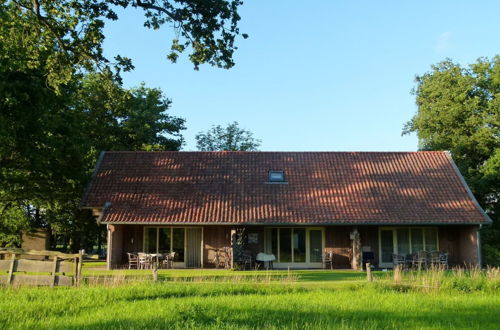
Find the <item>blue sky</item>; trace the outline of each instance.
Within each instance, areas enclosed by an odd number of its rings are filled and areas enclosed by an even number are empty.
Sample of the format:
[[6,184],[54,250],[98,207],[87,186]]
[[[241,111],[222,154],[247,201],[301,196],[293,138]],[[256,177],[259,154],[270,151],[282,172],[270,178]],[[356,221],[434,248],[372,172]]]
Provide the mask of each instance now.
[[480,56],[492,57],[500,52],[500,1],[290,1],[248,0],[240,9],[241,20],[240,30],[250,35],[250,39],[238,41],[239,49],[235,56],[236,66],[229,70],[218,69],[205,65],[196,72],[185,54],[174,65],[166,59],[173,33],[167,26],[156,32],[142,27],[143,20],[141,11],[131,9],[120,12],[120,20],[107,24],[105,31],[106,39],[104,47],[108,57],[117,54],[131,57],[136,68],[133,72],[124,74],[124,86],[131,87],[144,82],[150,87],[160,87],[173,102],[170,114],[187,119],[187,129],[184,133],[186,144],[182,150],[196,150],[194,135],[212,125],[237,121],[262,141],[261,151],[405,151],[418,150],[416,136],[401,136],[402,125],[416,112],[414,96],[409,93],[414,86],[414,77],[429,70],[431,65],[448,57],[462,64],[472,63]]

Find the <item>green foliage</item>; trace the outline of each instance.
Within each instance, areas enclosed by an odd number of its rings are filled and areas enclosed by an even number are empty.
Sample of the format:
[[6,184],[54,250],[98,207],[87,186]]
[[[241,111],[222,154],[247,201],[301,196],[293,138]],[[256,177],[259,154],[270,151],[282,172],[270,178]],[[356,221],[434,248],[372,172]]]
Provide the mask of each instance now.
[[483,246],[484,262],[494,265],[500,264],[500,159],[500,55],[490,60],[483,58],[466,68],[447,60],[433,66],[430,72],[416,78],[417,86],[414,91],[419,112],[405,126],[404,133],[416,132],[420,142],[420,148],[424,150],[450,150],[453,158],[481,205],[495,221],[491,227],[483,229]]
[[49,226],[57,235],[55,243],[75,249],[83,247],[89,249],[103,237],[103,227],[98,228],[93,217],[77,208],[100,150],[179,150],[183,142],[181,132],[184,128],[184,120],[166,114],[171,102],[159,89],[146,88],[144,84],[134,89],[126,89],[121,86],[120,72],[134,69],[131,60],[118,54],[111,60],[104,56],[102,45],[104,40],[103,29],[107,20],[118,20],[117,9],[130,7],[143,10],[145,17],[144,26],[158,30],[162,25],[173,26],[175,33],[169,57],[174,63],[180,53],[187,51],[196,70],[203,63],[225,68],[232,67],[239,20],[238,9],[242,2],[237,0],[178,1],[174,0],[142,1],[114,0],[110,1],[92,0],[73,1],[69,0],[44,1],[34,0],[9,0],[0,3],[0,245],[19,245],[19,230],[34,226]]
[[[159,89],[152,89],[142,86],[132,89],[124,89],[110,72],[79,75],[70,84],[62,86],[58,93],[46,87],[44,77],[35,70],[28,73],[23,73],[0,72],[6,79],[0,80],[0,94],[7,95],[0,109],[0,208],[6,209],[0,216],[0,222],[4,223],[4,235],[13,235],[27,223],[33,226],[48,226],[59,235],[58,240],[76,250],[80,247],[91,249],[97,237],[102,234],[103,228],[98,228],[94,219],[89,213],[78,210],[79,202],[93,170],[99,152],[103,150],[179,150],[183,142],[180,132],[184,129],[184,120],[167,114],[170,102]],[[14,221],[10,213],[35,207],[38,216],[34,217],[25,212],[24,221]],[[19,223],[19,228],[5,225]]]
[[251,132],[241,128],[237,122],[229,123],[225,128],[219,125],[213,127],[209,130],[205,132],[200,132],[196,135],[197,147],[199,151],[257,151],[262,141],[254,138]]
[[181,52],[187,52],[196,70],[203,63],[225,68],[232,68],[236,37],[240,34],[237,24],[240,20],[238,9],[242,2],[237,0],[178,1],[174,0],[142,1],[114,0],[110,1],[92,0],[73,1],[69,0],[44,1],[34,0],[13,0],[0,2],[0,245],[19,245],[19,230],[34,226],[48,226],[57,234],[55,243],[75,250],[82,247],[88,249],[103,239],[103,227],[97,227],[94,219],[89,213],[78,210],[79,201],[101,150],[179,150],[183,142],[181,132],[184,128],[184,120],[166,114],[171,103],[160,90],[143,86],[128,90],[121,86],[120,72],[134,69],[131,60],[119,54],[112,59],[105,57],[103,51],[103,29],[107,21],[118,19],[117,8],[141,9],[145,15],[144,26],[157,30],[165,24],[173,27],[175,33],[169,57],[174,63]]
[[[232,57],[236,48],[235,39],[240,33],[237,25],[240,19],[237,8],[243,3],[238,0],[175,1],[171,0],[145,1],[114,0],[110,1],[88,0],[77,1],[67,0],[48,1],[30,0],[3,1],[0,5],[0,62],[8,60],[11,71],[24,72],[37,68],[46,72],[49,85],[58,90],[60,85],[70,82],[74,74],[80,70],[91,70],[96,67],[103,69],[114,67],[117,73],[134,69],[130,59],[117,55],[112,62],[103,55],[102,43],[104,39],[103,30],[106,21],[119,19],[115,9],[131,7],[142,9],[145,15],[144,27],[158,29],[165,24],[173,26],[176,35],[172,43],[171,51],[167,58],[175,62],[179,54],[191,48],[189,58],[197,70],[200,64],[207,63],[218,67],[229,68],[234,65]],[[246,38],[246,34],[241,35]]]

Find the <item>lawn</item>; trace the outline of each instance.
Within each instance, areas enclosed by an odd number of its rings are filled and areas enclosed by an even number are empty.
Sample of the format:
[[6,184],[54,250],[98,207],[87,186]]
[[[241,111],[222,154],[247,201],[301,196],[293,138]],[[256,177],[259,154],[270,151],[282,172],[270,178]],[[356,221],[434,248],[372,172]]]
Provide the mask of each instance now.
[[105,286],[88,284],[78,288],[28,288],[0,289],[0,328],[48,328],[52,329],[91,328],[199,328],[207,329],[230,328],[353,328],[465,328],[488,329],[499,328],[498,317],[500,310],[500,291],[498,285],[486,285],[470,286],[471,281],[464,276],[443,288],[426,290],[410,288],[400,285],[393,285],[387,274],[378,273],[374,283],[367,283],[362,273],[347,271],[294,271],[269,271],[266,279],[256,277],[255,272],[240,272],[220,270],[166,270],[161,272],[163,281],[155,282],[148,281],[120,282]]

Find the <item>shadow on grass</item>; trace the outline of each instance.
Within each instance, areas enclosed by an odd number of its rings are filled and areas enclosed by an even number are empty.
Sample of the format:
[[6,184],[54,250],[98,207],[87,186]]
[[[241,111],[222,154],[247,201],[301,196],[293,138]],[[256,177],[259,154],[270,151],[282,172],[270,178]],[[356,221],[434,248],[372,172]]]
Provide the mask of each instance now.
[[298,311],[290,309],[267,309],[255,307],[251,310],[236,307],[215,309],[199,304],[194,304],[188,307],[183,307],[171,312],[167,317],[160,312],[157,318],[141,318],[141,314],[137,313],[137,319],[129,319],[125,318],[95,321],[80,325],[56,327],[58,329],[105,328],[132,328],[136,329],[153,328],[265,328],[273,327],[280,328],[385,328],[477,328],[492,329],[498,327],[496,310],[498,306],[492,304],[461,308],[458,314],[456,309],[447,308],[425,313],[416,311],[411,313],[375,310],[326,310],[322,312],[312,311]]

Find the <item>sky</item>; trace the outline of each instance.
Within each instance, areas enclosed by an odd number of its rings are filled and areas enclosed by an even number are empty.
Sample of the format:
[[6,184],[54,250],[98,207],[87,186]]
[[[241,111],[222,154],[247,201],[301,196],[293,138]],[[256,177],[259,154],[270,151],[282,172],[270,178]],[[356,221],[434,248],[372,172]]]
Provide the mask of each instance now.
[[492,57],[500,52],[500,1],[463,0],[444,1],[343,1],[247,0],[240,9],[240,31],[249,34],[249,39],[238,38],[234,68],[226,70],[204,65],[196,72],[185,53],[173,64],[166,59],[174,32],[167,25],[156,32],[143,27],[143,12],[132,9],[118,11],[120,20],[106,24],[104,49],[109,58],[117,54],[132,58],[135,71],[123,74],[125,87],[133,87],[143,82],[149,87],[160,87],[173,102],[169,114],[187,119],[183,150],[196,150],[195,134],[217,125],[236,121],[262,141],[261,151],[413,151],[418,149],[417,136],[401,136],[403,125],[416,113],[415,96],[410,93],[415,86],[415,76],[429,71],[431,66],[447,58],[464,65],[474,62],[479,57]]

